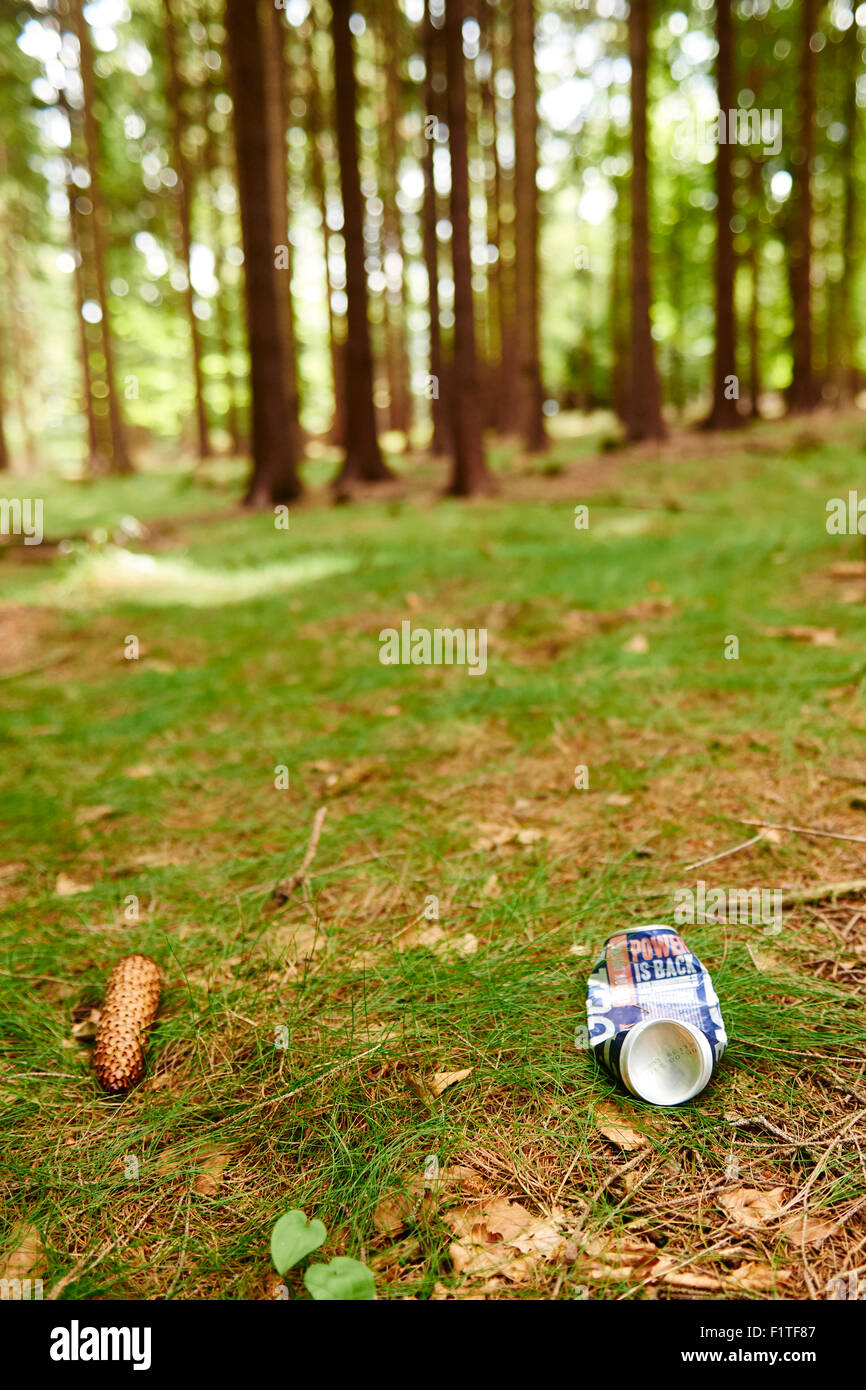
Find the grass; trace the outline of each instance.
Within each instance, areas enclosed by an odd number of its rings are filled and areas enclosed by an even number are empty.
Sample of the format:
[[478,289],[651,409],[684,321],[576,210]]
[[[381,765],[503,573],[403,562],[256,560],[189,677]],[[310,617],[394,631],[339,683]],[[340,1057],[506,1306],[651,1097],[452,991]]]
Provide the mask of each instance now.
[[[851,794],[865,777],[863,597],[827,572],[835,561],[860,559],[862,542],[825,533],[825,501],[858,486],[863,426],[847,421],[751,430],[729,445],[700,440],[578,463],[566,433],[536,466],[500,451],[501,496],[470,505],[433,499],[431,468],[382,501],[293,507],[289,531],[235,509],[238,469],[225,465],[197,482],[167,471],[85,485],[45,478],[16,485],[44,497],[47,540],[76,536],[67,553],[9,551],[0,566],[4,848],[0,872],[2,1207],[7,1249],[32,1225],[44,1251],[46,1292],[62,1298],[273,1298],[267,1239],[275,1217],[295,1206],[326,1221],[329,1251],[367,1259],[382,1297],[824,1297],[831,1279],[866,1262],[864,927],[856,899],[793,908],[777,938],[750,924],[698,924],[683,932],[712,972],[732,1043],[711,1088],[682,1110],[656,1110],[626,1096],[574,1042],[589,968],[611,930],[670,917],[677,886],[793,887],[862,876],[861,845],[784,833],[696,871],[682,867],[750,838],[742,817],[866,834]],[[119,1104],[98,1093],[88,1044],[74,1033],[120,954],[142,950],[160,962],[165,986],[144,1082]],[[488,674],[378,663],[380,629],[417,626],[489,629]],[[495,1239],[494,1198],[517,1202],[561,1237],[552,1249],[533,1246],[495,1278],[453,1241],[462,1207]],[[128,545],[141,564],[86,536],[128,515],[176,522]],[[775,1210],[750,1225],[731,1193],[758,1189],[812,1224],[785,1232]],[[319,807],[328,807],[310,877],[283,903],[272,889],[300,866]],[[626,1149],[601,1131],[608,1105],[646,1141]],[[793,626],[836,629],[833,646],[766,634]],[[471,1068],[436,1097],[429,1078]],[[590,529],[574,530],[574,506],[589,503]],[[428,1156],[438,1156],[440,1180],[422,1184]],[[589,790],[573,788],[576,765],[589,767]],[[739,638],[739,660],[723,657],[728,636]],[[84,891],[58,897],[61,874]],[[139,660],[123,659],[130,635],[140,642]]]

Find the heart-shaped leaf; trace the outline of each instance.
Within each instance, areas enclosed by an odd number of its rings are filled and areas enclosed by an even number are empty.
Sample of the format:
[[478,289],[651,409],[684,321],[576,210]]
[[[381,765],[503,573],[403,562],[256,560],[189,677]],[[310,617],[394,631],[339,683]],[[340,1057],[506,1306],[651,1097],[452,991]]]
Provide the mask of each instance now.
[[284,1214],[275,1224],[271,1237],[271,1256],[278,1273],[283,1274],[320,1246],[326,1238],[326,1226],[319,1220],[315,1219],[308,1221],[304,1210],[297,1209]]
[[359,1301],[376,1299],[374,1274],[363,1263],[347,1257],[335,1257],[327,1264],[316,1264],[309,1267],[304,1274],[304,1282],[313,1299],[317,1301]]

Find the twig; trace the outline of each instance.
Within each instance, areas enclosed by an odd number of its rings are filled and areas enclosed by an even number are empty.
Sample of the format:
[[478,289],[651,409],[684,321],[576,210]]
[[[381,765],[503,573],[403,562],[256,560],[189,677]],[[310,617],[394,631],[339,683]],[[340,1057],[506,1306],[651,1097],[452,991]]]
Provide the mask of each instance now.
[[815,1182],[825,1167],[830,1155],[857,1121],[865,1112],[861,1110],[856,1112],[844,1128],[829,1145],[817,1163],[805,1185],[780,1211],[778,1215],[783,1215],[805,1200]]
[[732,848],[701,860],[683,866],[684,870],[690,870],[716,861],[734,854],[756,843],[765,838],[762,832],[747,841],[737,845]]
[[811,827],[802,827],[785,824],[771,823],[741,818],[739,824],[782,830],[797,833],[802,833],[866,844],[866,837],[853,836],[837,832],[831,832]]
[[[58,1283],[53,1286],[47,1297],[49,1301],[56,1300],[64,1289],[85,1270],[91,1271],[115,1248],[121,1243],[121,1236],[107,1239],[95,1257],[84,1256],[76,1264]],[[165,1197],[161,1194],[128,1233],[127,1239],[137,1234],[148,1218]]]
[[308,871],[315,857],[324,820],[327,814],[327,805],[319,807],[314,816],[310,837],[305,855],[298,869],[293,876],[276,887],[274,891],[274,897],[288,899],[296,888],[305,882]]
[[390,1039],[386,1037],[372,1047],[361,1053],[338,1063],[318,1076],[304,1083],[291,1091],[268,1097],[250,1107],[242,1113],[249,1114],[265,1106],[292,1099],[303,1091],[327,1078],[342,1068],[356,1061],[364,1059],[379,1050]]
[[849,880],[819,884],[812,888],[794,891],[784,894],[782,900],[782,906],[798,903],[817,902],[829,898],[836,898],[866,891],[866,879]]

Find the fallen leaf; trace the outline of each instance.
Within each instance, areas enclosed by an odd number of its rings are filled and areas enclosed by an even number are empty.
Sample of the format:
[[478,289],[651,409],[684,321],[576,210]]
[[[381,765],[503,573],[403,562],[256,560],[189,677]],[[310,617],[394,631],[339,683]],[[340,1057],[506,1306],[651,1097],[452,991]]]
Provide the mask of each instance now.
[[410,925],[398,934],[394,939],[395,948],[399,952],[420,948],[432,948],[445,939],[445,932],[439,923],[423,919],[418,922]]
[[768,627],[763,630],[763,635],[802,642],[817,646],[835,646],[837,642],[837,633],[835,628],[823,628],[806,625],[792,625],[779,627]]
[[832,1224],[800,1213],[783,1222],[781,1226],[782,1232],[791,1243],[797,1246],[804,1244],[818,1245],[823,1243],[833,1232],[835,1228]]
[[497,873],[492,873],[486,881],[482,889],[482,895],[489,898],[498,898],[501,894],[501,887]]
[[97,1029],[101,1015],[101,1010],[97,1007],[84,1005],[74,1010],[73,1015],[72,1033],[73,1037],[82,1042],[91,1041],[95,1038]]
[[378,1203],[373,1216],[373,1225],[379,1233],[388,1236],[394,1236],[413,1220],[418,1206],[418,1200],[411,1194],[406,1192],[388,1195]]
[[435,1098],[439,1096],[447,1089],[458,1082],[468,1077],[473,1072],[473,1067],[470,1067],[451,1072],[437,1072],[425,1080],[426,1086],[431,1095]]
[[535,843],[544,838],[544,832],[536,828],[526,828],[518,831],[516,838],[517,842],[522,845],[529,845]]
[[614,793],[609,795],[605,799],[605,804],[617,807],[624,807],[630,805],[633,799],[631,795],[620,793]]
[[231,1159],[231,1154],[216,1151],[211,1151],[206,1153],[200,1166],[204,1169],[195,1180],[194,1189],[199,1195],[214,1195],[220,1188],[224,1171]]
[[77,808],[74,817],[74,823],[77,828],[87,825],[116,814],[116,808],[110,805],[87,805]]
[[155,775],[155,770],[151,765],[142,763],[131,766],[125,769],[123,775],[128,778],[134,780],[138,780],[151,777]]
[[613,1105],[603,1104],[595,1107],[595,1121],[597,1130],[611,1142],[624,1151],[630,1151],[647,1147],[651,1141],[646,1135],[629,1126]]
[[324,796],[335,797],[355,788],[371,778],[380,768],[380,762],[373,760],[364,760],[345,768],[338,772],[329,773],[326,777],[320,793]]
[[503,1278],[512,1283],[524,1282],[530,1279],[538,1266],[561,1255],[567,1239],[556,1223],[546,1218],[534,1216],[521,1205],[502,1198],[494,1198],[482,1203],[458,1208],[444,1214],[443,1219],[454,1234],[449,1253],[455,1272],[474,1277]]
[[792,1278],[792,1272],[786,1268],[774,1271],[767,1266],[753,1261],[746,1261],[729,1272],[728,1280],[738,1288],[752,1292],[771,1293],[778,1283],[789,1282]]
[[744,1187],[737,1187],[723,1192],[719,1197],[720,1204],[739,1227],[752,1229],[760,1227],[779,1215],[784,1205],[786,1188],[780,1186],[768,1191]]
[[13,1279],[38,1278],[47,1271],[47,1262],[40,1232],[34,1224],[25,1220],[17,1222],[9,1231],[6,1243],[8,1252],[0,1265],[0,1279]]
[[827,572],[830,577],[839,579],[866,578],[866,561],[857,560],[835,562],[829,566]]
[[94,885],[78,882],[65,873],[61,873],[57,879],[54,892],[56,896],[63,897],[68,897],[92,891]]
[[268,934],[269,945],[288,962],[298,962],[309,959],[325,945],[326,939],[319,923],[304,922],[294,925],[285,925],[277,928]]
[[647,637],[641,633],[635,634],[624,643],[622,649],[625,652],[643,654],[649,651],[649,643]]
[[659,1259],[659,1252],[654,1243],[644,1238],[627,1235],[612,1237],[593,1237],[585,1242],[576,1259],[576,1264],[581,1276],[597,1279],[622,1279],[629,1276],[644,1277]]

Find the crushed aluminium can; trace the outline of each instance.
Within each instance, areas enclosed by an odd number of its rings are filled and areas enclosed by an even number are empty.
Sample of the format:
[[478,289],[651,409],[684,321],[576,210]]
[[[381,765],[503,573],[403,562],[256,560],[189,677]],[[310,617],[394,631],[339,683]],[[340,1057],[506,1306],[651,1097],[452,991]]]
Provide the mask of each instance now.
[[709,973],[675,930],[665,925],[657,924],[613,934],[605,944],[604,953],[589,976],[587,999],[589,1043],[598,1058],[635,1096],[656,1105],[677,1105],[692,1099],[705,1088],[725,1050],[727,1038],[719,1004]]

